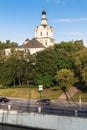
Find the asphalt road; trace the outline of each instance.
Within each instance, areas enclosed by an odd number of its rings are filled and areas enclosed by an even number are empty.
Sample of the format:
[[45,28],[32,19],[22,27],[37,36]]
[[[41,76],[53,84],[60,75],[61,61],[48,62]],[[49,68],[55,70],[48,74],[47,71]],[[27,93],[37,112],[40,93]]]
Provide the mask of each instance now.
[[[87,103],[79,103],[81,104],[73,102],[69,102],[61,100],[55,100],[57,101],[53,100],[52,100],[50,105],[47,105],[43,106],[46,107],[50,108],[48,107],[52,108],[55,107],[60,109],[69,110],[82,110],[80,109],[84,110],[87,110]],[[21,107],[27,107],[31,106],[34,107],[38,107],[37,103],[36,105],[36,100],[24,99],[14,98],[10,98],[10,101],[6,103],[0,103],[0,107],[3,108],[6,106],[6,108],[9,104],[10,105],[14,108],[17,109]]]
[[[81,104],[73,102],[59,101],[61,100],[51,101],[53,102],[49,105],[45,105],[41,106],[37,105],[35,100],[26,99],[22,99],[10,98],[10,101],[6,103],[0,103],[0,107],[1,109],[5,109],[10,110],[8,109],[15,110],[16,110],[20,112],[38,112],[49,114],[62,115],[73,116],[77,116],[77,112],[78,112],[78,116],[85,117],[87,118],[87,103],[83,103]],[[40,107],[41,109],[41,110],[39,109]]]

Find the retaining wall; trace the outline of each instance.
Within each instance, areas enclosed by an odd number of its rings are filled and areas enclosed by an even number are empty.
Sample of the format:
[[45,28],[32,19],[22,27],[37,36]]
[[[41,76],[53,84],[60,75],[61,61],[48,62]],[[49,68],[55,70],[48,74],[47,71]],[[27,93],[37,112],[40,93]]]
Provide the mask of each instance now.
[[0,123],[3,123],[16,125],[27,126],[36,128],[40,128],[52,130],[87,130],[87,120],[86,118],[70,117],[65,116],[51,115],[47,115],[39,113],[19,113],[15,111],[6,111],[0,110]]

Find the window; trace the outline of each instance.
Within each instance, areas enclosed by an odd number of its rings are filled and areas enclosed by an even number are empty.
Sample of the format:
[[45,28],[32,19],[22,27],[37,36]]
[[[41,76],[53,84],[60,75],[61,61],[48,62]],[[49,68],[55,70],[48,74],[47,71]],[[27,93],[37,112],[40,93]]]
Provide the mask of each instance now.
[[47,31],[47,35],[48,37],[48,33]]
[[40,32],[41,37],[42,36],[42,32]]
[[47,46],[47,41],[45,41],[45,45]]

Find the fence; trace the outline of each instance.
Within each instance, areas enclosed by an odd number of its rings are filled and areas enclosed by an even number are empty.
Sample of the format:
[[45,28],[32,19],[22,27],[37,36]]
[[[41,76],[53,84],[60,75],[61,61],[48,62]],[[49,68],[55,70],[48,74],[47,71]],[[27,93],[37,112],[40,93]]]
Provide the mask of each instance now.
[[0,109],[6,110],[10,111],[8,110],[15,110],[19,113],[27,112],[28,113],[38,113],[45,114],[56,115],[67,116],[78,117],[87,118],[87,110],[65,110],[60,108],[60,109],[56,107],[42,106],[30,106],[32,105],[28,106],[17,106],[13,105],[15,106],[7,105],[3,105],[5,106],[0,106]]

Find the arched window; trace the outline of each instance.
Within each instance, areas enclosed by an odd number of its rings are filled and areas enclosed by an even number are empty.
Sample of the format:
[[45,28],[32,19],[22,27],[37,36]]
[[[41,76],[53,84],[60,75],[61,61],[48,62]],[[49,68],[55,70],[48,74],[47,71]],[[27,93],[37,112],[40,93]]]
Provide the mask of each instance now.
[[41,37],[42,36],[42,32],[40,32]]
[[47,46],[47,41],[45,41],[45,45]]

